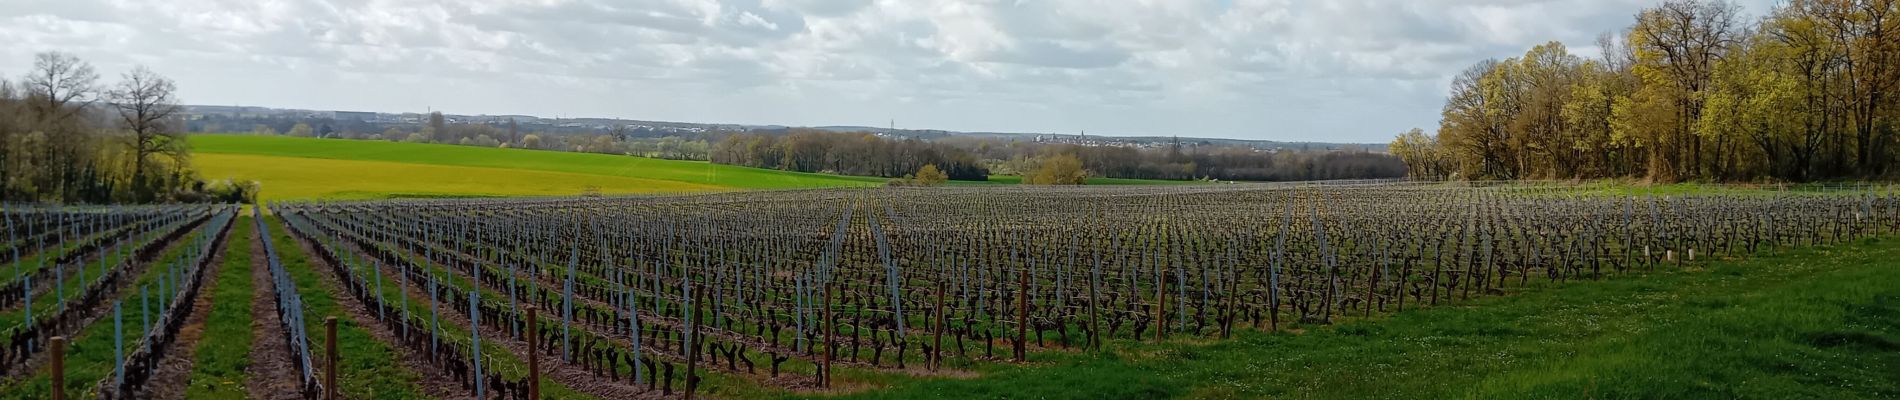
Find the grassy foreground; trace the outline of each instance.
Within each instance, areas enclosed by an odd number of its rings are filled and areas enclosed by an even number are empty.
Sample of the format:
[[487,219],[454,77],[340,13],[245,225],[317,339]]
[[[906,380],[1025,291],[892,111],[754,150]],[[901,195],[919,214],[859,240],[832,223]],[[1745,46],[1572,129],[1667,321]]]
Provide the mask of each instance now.
[[986,366],[975,379],[927,379],[898,376],[881,376],[882,389],[845,396],[852,398],[1032,398],[1037,399],[1186,398],[1900,398],[1900,261],[1900,241],[1890,237],[1825,248],[1797,250],[1747,261],[1723,261],[1687,270],[1624,275],[1602,281],[1534,288],[1518,294],[1323,327],[1308,327],[1300,333],[1244,333],[1231,340],[1119,346],[1113,353],[1051,353],[1032,356],[1032,367]]

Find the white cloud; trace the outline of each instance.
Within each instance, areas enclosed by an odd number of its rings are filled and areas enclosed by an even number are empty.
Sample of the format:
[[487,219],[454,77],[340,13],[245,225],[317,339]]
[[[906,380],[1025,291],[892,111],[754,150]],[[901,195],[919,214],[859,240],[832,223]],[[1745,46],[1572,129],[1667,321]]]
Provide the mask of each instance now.
[[[411,111],[429,108],[465,113],[521,113],[713,122],[879,125],[894,117],[901,126],[921,128],[1242,137],[1287,140],[1380,141],[1411,126],[1433,127],[1448,77],[1481,58],[1513,56],[1544,40],[1563,40],[1580,50],[1599,32],[1622,28],[1646,0],[732,0],[0,0],[0,70],[9,77],[24,72],[34,51],[74,51],[110,74],[142,63],[179,80],[186,102],[361,110]],[[1748,4],[1753,12],[1765,12],[1766,4]]]

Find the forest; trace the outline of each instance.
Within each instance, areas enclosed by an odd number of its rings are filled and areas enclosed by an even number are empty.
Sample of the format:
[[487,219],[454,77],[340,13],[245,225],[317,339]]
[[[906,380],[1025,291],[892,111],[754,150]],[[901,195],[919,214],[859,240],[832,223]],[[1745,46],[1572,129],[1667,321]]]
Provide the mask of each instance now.
[[0,201],[14,202],[107,203],[141,203],[183,201],[241,201],[255,193],[254,183],[206,182],[197,177],[190,165],[190,154],[179,130],[183,120],[173,81],[146,68],[136,67],[123,74],[117,82],[102,86],[98,72],[88,63],[66,52],[37,53],[30,71],[16,83],[0,76]]
[[1517,58],[1479,61],[1454,78],[1436,135],[1417,128],[1398,136],[1390,146],[1414,178],[1479,180],[1633,178],[1655,181],[1803,181],[1892,177],[1900,103],[1892,94],[1900,80],[1900,0],[1790,0],[1751,20],[1738,5],[1722,1],[1675,0],[1639,11],[1629,28],[1599,36],[1596,57],[1576,55],[1560,41],[1539,45]]

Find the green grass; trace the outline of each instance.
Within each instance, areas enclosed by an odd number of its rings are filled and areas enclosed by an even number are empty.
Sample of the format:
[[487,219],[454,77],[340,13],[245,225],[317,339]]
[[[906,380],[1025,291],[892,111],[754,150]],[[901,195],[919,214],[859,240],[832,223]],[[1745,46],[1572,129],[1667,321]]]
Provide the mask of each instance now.
[[[789,172],[713,164],[705,162],[668,160],[616,155],[377,141],[295,138],[275,136],[229,135],[194,135],[188,139],[197,155],[233,155],[283,157],[354,161],[375,161],[395,163],[533,171],[690,184],[686,189],[667,188],[658,191],[695,191],[694,187],[737,189],[768,189],[855,186],[871,186],[882,184],[886,179]],[[206,178],[219,179],[261,165],[200,165]],[[454,193],[432,191],[426,185],[405,192],[429,194]],[[367,172],[361,168],[327,171],[346,175]],[[265,181],[266,192],[275,186],[292,185],[297,183]],[[603,186],[602,191],[611,191],[610,187]]]
[[384,399],[421,399],[426,397],[416,383],[421,379],[420,375],[403,367],[398,360],[398,353],[387,344],[377,340],[345,313],[341,306],[322,282],[305,254],[285,231],[280,220],[269,218],[268,234],[305,305],[306,331],[310,333],[310,350],[314,357],[323,354],[324,317],[338,317],[336,340],[339,344],[338,383],[340,392],[347,398]]
[[1304,333],[1240,333],[1233,339],[1147,345],[1119,344],[1113,352],[1043,353],[1032,356],[1032,366],[984,366],[976,379],[930,379],[886,374],[870,377],[884,388],[845,397],[870,399],[967,398],[1099,399],[1108,398],[1890,398],[1900,397],[1900,270],[1900,242],[1891,237],[1826,248],[1798,250],[1748,261],[1722,261],[1689,270],[1630,275],[1557,287],[1539,284],[1519,294],[1323,327],[1306,327]]
[[251,325],[253,321],[250,308],[255,289],[251,277],[251,246],[254,241],[254,228],[250,217],[235,218],[227,240],[224,257],[216,273],[218,278],[215,286],[206,288],[212,297],[212,308],[207,316],[202,335],[197,346],[195,360],[185,398],[200,399],[241,399],[246,397],[245,383],[248,378],[245,372],[250,363],[249,356],[254,339]]

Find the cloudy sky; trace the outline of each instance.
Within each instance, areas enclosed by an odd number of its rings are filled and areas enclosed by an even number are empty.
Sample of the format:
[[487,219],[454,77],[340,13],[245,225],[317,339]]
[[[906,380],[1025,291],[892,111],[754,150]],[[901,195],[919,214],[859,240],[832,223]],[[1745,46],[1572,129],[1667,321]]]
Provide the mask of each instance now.
[[[1633,13],[1654,0],[395,0],[0,0],[0,74],[17,81],[37,51],[75,52],[110,78],[140,63],[177,80],[186,103],[395,112],[432,109],[461,114],[517,114],[756,124],[885,126],[893,119],[900,128],[1133,135],[1171,135],[1286,140],[1381,142],[1410,127],[1434,128],[1451,75],[1481,58],[1514,56],[1543,41],[1563,40],[1576,52],[1595,55],[1594,36],[1629,25]],[[1773,0],[1743,0],[1746,14],[1762,14]]]

